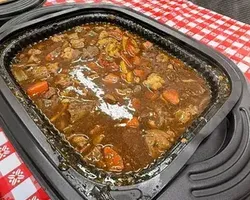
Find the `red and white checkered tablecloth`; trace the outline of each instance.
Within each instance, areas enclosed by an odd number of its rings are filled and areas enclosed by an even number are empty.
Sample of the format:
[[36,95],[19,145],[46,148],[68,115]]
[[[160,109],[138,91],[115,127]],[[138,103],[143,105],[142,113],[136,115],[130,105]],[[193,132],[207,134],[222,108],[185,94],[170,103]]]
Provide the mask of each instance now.
[[[210,46],[219,51],[234,61],[249,80],[250,80],[250,25],[248,25],[230,18],[205,9],[185,0],[176,0],[174,1],[168,0],[87,0],[47,0],[46,6],[62,3],[70,2],[85,3],[112,3],[129,7],[146,15],[158,20],[162,23],[166,24]],[[22,161],[5,135],[0,127],[0,200],[45,200],[50,199],[43,188],[39,185],[29,170]]]
[[50,199],[44,190],[38,183],[33,176],[30,171],[23,162],[15,150],[13,146],[7,138],[0,126],[0,199],[3,200],[45,200]]

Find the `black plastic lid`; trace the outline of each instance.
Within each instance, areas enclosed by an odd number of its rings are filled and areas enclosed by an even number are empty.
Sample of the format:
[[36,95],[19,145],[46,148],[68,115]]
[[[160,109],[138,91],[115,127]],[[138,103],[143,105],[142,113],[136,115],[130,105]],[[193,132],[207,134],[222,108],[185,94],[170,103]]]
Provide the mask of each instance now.
[[0,25],[4,23],[6,21],[19,14],[23,13],[23,12],[31,10],[37,7],[42,6],[45,1],[46,0],[7,0],[0,3]]

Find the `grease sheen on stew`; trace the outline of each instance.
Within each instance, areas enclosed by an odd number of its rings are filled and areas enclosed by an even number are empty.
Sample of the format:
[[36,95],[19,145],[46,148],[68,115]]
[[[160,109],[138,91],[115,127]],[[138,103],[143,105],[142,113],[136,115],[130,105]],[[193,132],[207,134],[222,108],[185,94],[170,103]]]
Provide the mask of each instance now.
[[107,171],[118,172],[135,171],[146,167],[162,154],[170,149],[177,141],[187,128],[204,110],[209,104],[211,97],[211,92],[207,83],[197,72],[152,43],[138,36],[111,24],[85,24],[56,35],[25,48],[17,56],[12,65],[12,72],[17,81],[42,112],[47,116],[57,129],[63,133],[71,144],[82,156],[83,160],[90,164]]

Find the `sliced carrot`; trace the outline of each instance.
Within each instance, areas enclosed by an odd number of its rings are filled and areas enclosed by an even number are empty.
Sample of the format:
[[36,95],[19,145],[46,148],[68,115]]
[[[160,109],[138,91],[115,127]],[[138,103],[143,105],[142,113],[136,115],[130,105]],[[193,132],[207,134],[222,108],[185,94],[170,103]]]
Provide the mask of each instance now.
[[133,71],[135,75],[136,76],[140,77],[142,79],[146,78],[145,77],[145,71],[141,69],[134,69]]
[[118,82],[119,81],[119,77],[116,75],[112,73],[109,73],[108,75],[104,77],[103,81],[106,83],[113,84]]
[[145,93],[145,97],[148,99],[152,100],[156,100],[159,96],[159,94],[156,90],[155,92],[150,91],[146,91]]
[[104,148],[104,155],[105,161],[107,165],[109,171],[122,171],[124,168],[124,166],[122,158],[112,147],[111,147],[108,146]]
[[139,121],[137,117],[133,117],[132,119],[127,122],[127,126],[133,128],[138,128],[139,126]]
[[144,48],[147,49],[151,48],[153,45],[151,42],[147,41],[143,43]]
[[27,93],[29,96],[33,96],[39,94],[41,94],[49,89],[49,86],[47,81],[40,81],[42,82],[38,82],[32,85],[27,89]]
[[136,109],[140,109],[141,107],[141,101],[137,98],[133,98],[132,101],[132,106]]
[[174,105],[177,105],[178,104],[180,100],[179,98],[179,94],[176,90],[172,89],[168,89],[164,91],[163,90],[162,96],[164,99]]

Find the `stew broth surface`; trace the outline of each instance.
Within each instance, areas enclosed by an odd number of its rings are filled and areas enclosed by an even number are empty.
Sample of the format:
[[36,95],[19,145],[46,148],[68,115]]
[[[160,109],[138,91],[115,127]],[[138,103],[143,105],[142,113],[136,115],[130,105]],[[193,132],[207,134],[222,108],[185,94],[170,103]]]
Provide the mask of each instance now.
[[83,160],[90,164],[107,171],[118,172],[135,171],[146,167],[162,154],[170,149],[187,128],[204,110],[210,102],[211,92],[205,80],[195,71],[150,42],[138,36],[111,24],[89,24],[79,26],[27,47],[18,54],[12,66],[12,72],[18,83],[34,102],[55,126],[59,130],[63,133],[74,148],[83,155]]

